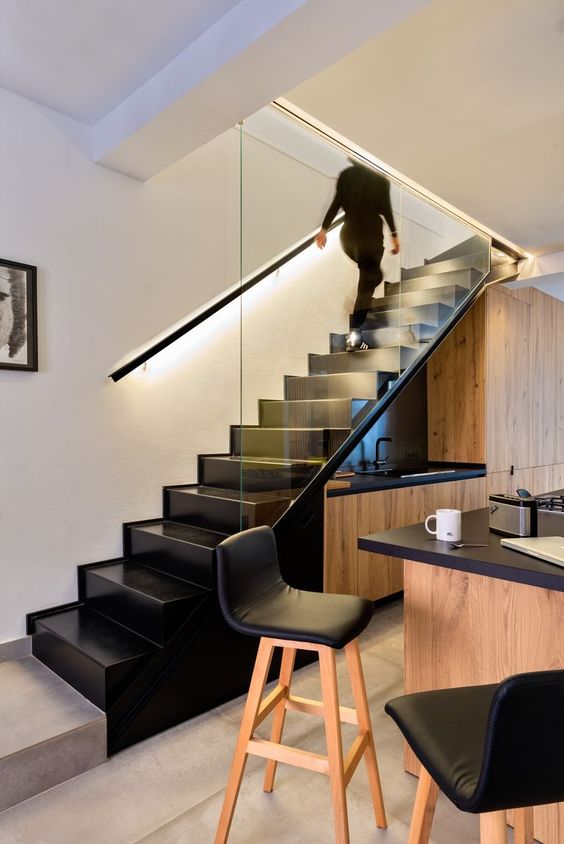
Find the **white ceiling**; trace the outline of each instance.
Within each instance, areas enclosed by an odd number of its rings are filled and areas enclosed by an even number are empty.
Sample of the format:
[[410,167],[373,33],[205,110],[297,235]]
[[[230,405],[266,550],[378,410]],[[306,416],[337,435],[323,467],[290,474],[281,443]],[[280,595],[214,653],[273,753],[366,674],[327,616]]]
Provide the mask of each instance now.
[[564,248],[564,1],[556,0],[475,0],[471,3],[434,0],[417,13],[397,24],[286,95],[291,101],[425,187],[520,246],[539,252]]
[[260,0],[0,0],[0,86],[90,126],[83,147],[86,153],[116,169],[146,179],[300,81],[312,77],[286,96],[305,110],[423,186],[514,242],[537,253],[564,247],[564,0],[381,0],[279,0],[273,5]]
[[0,0],[0,86],[91,125],[120,103],[239,3],[238,0],[105,0]]
[[92,160],[144,181],[181,158],[365,42],[430,1],[426,0],[347,0],[346,6],[341,0],[233,0],[0,0],[0,87],[37,103],[49,119]]

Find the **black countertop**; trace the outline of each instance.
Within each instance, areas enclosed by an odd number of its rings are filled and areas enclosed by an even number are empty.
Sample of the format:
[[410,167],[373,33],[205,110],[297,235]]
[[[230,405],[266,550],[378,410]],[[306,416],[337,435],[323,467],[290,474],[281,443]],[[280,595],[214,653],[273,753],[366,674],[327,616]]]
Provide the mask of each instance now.
[[[408,560],[558,591],[564,591],[564,568],[509,549],[500,545],[500,535],[490,532],[488,527],[489,517],[488,507],[462,514],[462,542],[488,543],[485,548],[450,549],[450,543],[433,539],[426,531],[423,523],[395,529],[358,538],[358,547],[362,550],[403,558]],[[564,536],[564,514],[539,511],[539,536]],[[564,494],[562,490],[555,494]]]
[[[328,497],[356,494],[375,491],[452,481],[456,481],[485,476],[486,472],[485,466],[480,464],[467,465],[461,464],[451,464],[446,466],[442,464],[434,467],[430,465],[428,473],[397,478],[366,474],[356,474],[351,477],[345,477],[341,479],[350,483],[350,487],[328,490],[327,493]],[[337,476],[335,480],[341,480]]]

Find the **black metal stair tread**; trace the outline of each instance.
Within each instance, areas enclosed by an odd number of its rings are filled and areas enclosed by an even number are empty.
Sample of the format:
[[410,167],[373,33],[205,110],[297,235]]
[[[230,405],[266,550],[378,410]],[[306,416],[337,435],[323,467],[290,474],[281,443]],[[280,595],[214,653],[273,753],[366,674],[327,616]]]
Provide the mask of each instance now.
[[409,279],[469,269],[481,270],[481,266],[487,258],[484,253],[478,252],[454,258],[447,259],[440,261],[433,261],[417,267],[407,268],[402,268],[402,278]]
[[159,648],[151,641],[134,633],[128,629],[85,607],[76,608],[38,619],[36,624],[52,633],[97,663],[105,668],[157,652]]
[[[324,403],[327,405],[339,403],[349,404],[356,399],[344,398],[331,399],[324,398],[320,399],[295,399],[291,400],[277,399],[260,399],[261,402],[265,403],[282,404],[287,405],[292,403],[297,405],[306,403],[311,404],[315,403],[320,405]],[[343,334],[344,338],[349,334]],[[301,377],[299,376],[291,376],[294,377]]]
[[248,458],[237,456],[217,456],[211,455],[205,459],[213,460],[217,462],[240,463],[246,468],[273,468],[280,467],[293,469],[303,466],[308,467],[319,464],[319,459],[290,459],[263,457],[254,457]]
[[450,305],[451,301],[462,294],[467,295],[469,292],[467,288],[455,284],[419,291],[413,291],[393,294],[371,299],[370,311],[381,311],[401,309],[403,304],[407,307],[430,304],[445,304]]
[[[399,345],[394,345],[384,349],[380,347],[361,350],[359,349],[354,352],[349,352],[345,351],[339,352],[332,352],[325,354],[311,355],[315,359],[327,358],[333,360],[341,359],[346,360],[350,360],[353,354],[356,358],[360,353],[368,362],[379,353],[386,352],[400,353],[403,351],[408,353],[412,350],[412,346]],[[362,372],[373,372],[376,374],[387,374],[391,370],[381,370],[367,369]],[[349,374],[346,372],[342,373],[311,373],[308,377],[315,377],[319,375],[344,374]]]
[[[349,397],[343,398],[302,399],[276,399],[260,400],[271,404],[275,404],[289,406],[293,406],[318,404],[321,405],[325,403],[327,406],[341,403],[344,406],[348,408],[354,402],[363,402],[365,403],[371,400],[365,398]],[[315,376],[289,376],[292,377],[317,377]],[[256,426],[259,427],[268,428],[268,426]],[[346,338],[348,334],[341,335]],[[342,373],[329,373],[332,374],[344,374]]]
[[279,491],[257,492],[241,491],[201,485],[193,487],[167,487],[169,491],[177,492],[183,494],[222,499],[233,501],[242,501],[242,503],[266,503],[289,497],[287,488]]
[[124,588],[144,595],[160,603],[166,603],[198,596],[204,594],[208,590],[189,581],[160,572],[145,565],[140,565],[132,561],[125,561],[89,570],[97,576],[113,582]]
[[187,543],[210,549],[213,549],[228,536],[228,534],[210,530],[175,521],[164,520],[157,523],[136,525],[131,525],[132,529],[146,533],[150,533],[164,538]]
[[[379,376],[387,377],[397,376],[397,371],[368,369],[360,371],[349,371],[334,373],[315,373],[303,376],[291,375],[286,376],[286,378],[304,379],[326,379],[349,378],[354,381],[360,375],[372,375],[376,378]],[[356,351],[354,352],[341,353],[349,357],[353,354],[356,355],[360,353]],[[330,352],[325,355],[319,355],[319,357],[335,357]],[[373,352],[378,350],[370,349],[369,352]],[[345,400],[352,400],[347,396]]]
[[[280,426],[272,427],[257,425],[243,425],[241,430],[250,432],[263,431],[271,433],[277,432],[288,433],[332,431],[348,431],[351,429],[344,426],[324,426],[306,427],[302,426],[298,427],[284,427]],[[239,425],[236,430],[240,430]]]

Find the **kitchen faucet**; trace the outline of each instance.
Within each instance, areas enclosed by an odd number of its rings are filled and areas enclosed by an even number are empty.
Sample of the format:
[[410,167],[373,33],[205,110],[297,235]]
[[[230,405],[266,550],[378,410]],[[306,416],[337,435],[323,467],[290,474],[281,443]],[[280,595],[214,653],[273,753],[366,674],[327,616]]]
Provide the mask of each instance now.
[[379,453],[380,444],[384,442],[392,442],[392,438],[388,437],[378,437],[376,441],[374,466],[377,470],[381,466],[387,463],[388,459],[388,455],[384,458],[380,460]]

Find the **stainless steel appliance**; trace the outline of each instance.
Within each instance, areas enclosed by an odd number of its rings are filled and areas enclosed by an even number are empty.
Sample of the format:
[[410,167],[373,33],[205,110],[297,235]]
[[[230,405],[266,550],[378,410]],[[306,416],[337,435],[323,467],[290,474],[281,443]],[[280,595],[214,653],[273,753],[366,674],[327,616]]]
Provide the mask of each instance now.
[[556,494],[557,495],[539,496],[536,498],[539,510],[545,512],[564,513],[564,495]]
[[537,518],[538,506],[537,499],[531,496],[525,497],[517,495],[499,494],[491,494],[489,498],[489,526],[491,531],[502,535],[509,536],[529,537],[538,535],[538,522]]

